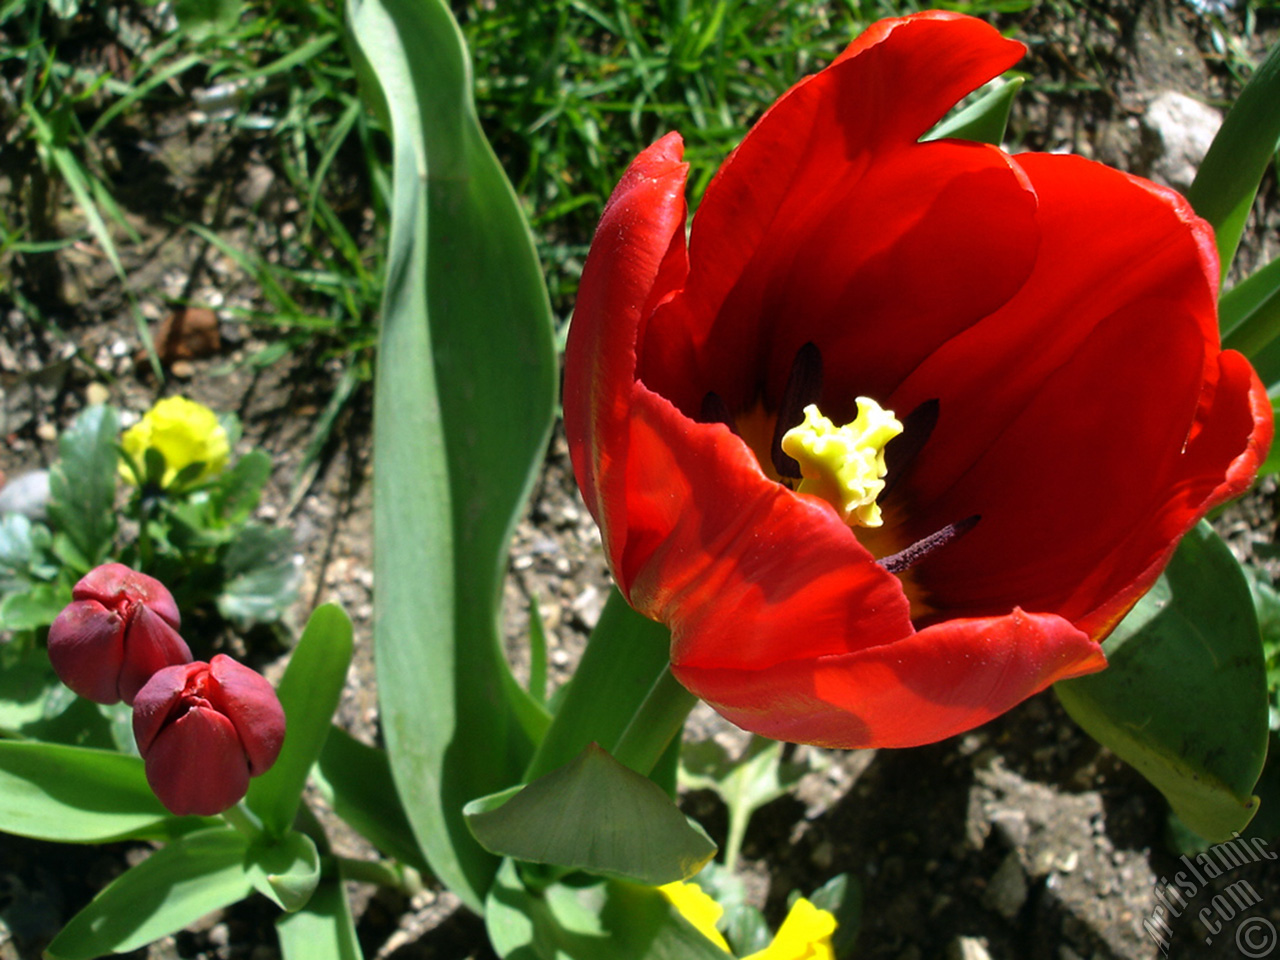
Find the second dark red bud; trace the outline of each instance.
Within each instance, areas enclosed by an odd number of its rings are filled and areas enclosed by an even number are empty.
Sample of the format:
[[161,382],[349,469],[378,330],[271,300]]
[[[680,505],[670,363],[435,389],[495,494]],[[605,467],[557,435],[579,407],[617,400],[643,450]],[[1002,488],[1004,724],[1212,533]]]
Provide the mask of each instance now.
[[169,667],[157,672],[139,693],[134,704],[133,731],[150,786],[166,808],[176,815],[213,816],[234,805],[245,795],[250,778],[262,774],[275,763],[285,737],[285,714],[273,687],[263,676],[221,653],[208,663],[198,662]]

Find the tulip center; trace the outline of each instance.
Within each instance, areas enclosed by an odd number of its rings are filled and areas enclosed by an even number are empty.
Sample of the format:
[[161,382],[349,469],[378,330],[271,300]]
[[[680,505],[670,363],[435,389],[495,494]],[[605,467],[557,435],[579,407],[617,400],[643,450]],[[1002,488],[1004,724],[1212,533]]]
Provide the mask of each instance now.
[[887,470],[884,454],[885,445],[903,432],[903,426],[893,413],[867,397],[857,397],[857,415],[853,421],[840,427],[821,414],[815,403],[805,406],[803,423],[786,431],[781,440],[782,450],[799,464],[801,478],[797,492],[818,496],[832,504],[850,527],[879,527],[883,522],[877,498],[884,489]]

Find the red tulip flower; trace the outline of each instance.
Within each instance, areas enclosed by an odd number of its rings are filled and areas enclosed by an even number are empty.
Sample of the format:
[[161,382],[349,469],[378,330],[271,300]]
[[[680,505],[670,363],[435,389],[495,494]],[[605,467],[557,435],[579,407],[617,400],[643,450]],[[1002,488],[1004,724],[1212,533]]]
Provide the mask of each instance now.
[[264,773],[275,763],[285,736],[285,715],[273,687],[263,676],[221,653],[208,663],[198,662],[168,667],[154,674],[134,700],[133,730],[139,751],[145,761],[146,777],[153,791],[168,810],[177,815],[211,816],[230,808],[245,795],[250,777]]
[[100,703],[133,702],[136,693],[159,668],[191,661],[190,650],[177,631],[181,619],[176,603],[167,588],[157,580],[116,562],[96,567],[76,584],[72,592],[73,602],[63,609],[49,629],[48,654],[58,678],[78,695]]
[[635,159],[607,205],[585,268],[566,354],[564,418],[576,474],[620,589],[636,609],[670,627],[673,675],[734,723],[770,737],[834,747],[910,746],[976,727],[1054,682],[1104,668],[1100,642],[1157,578],[1182,535],[1211,508],[1248,487],[1271,440],[1271,412],[1262,385],[1241,355],[1220,349],[1215,309],[1219,268],[1211,230],[1175,192],[1078,157],[1005,153],[987,144],[919,140],[958,99],[1019,61],[1025,49],[977,19],[934,12],[876,23],[825,70],[799,83],[770,109],[716,174],[686,236],[685,169],[679,136],[667,135]]

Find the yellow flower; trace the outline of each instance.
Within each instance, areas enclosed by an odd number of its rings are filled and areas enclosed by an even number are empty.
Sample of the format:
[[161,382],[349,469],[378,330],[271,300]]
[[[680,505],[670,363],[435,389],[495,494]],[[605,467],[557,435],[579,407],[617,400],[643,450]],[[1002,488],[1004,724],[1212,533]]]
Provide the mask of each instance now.
[[[194,463],[203,463],[203,468],[195,480],[202,480],[221,472],[225,466],[230,452],[227,434],[211,409],[178,395],[158,401],[139,422],[124,433],[122,443],[124,450],[139,468],[145,470],[145,457],[147,449],[155,449],[164,457],[165,467],[160,486],[167,488],[181,470]],[[127,481],[136,482],[133,473],[123,461],[119,470]]]
[[835,960],[831,938],[836,928],[835,917],[829,912],[817,907],[805,898],[800,898],[795,902],[771,943],[768,947],[749,956],[744,960]]
[[[835,960],[831,938],[836,930],[836,921],[831,913],[815,906],[808,899],[800,898],[793,905],[770,945],[764,949],[752,954],[743,960]],[[723,908],[695,884],[676,882],[658,887],[680,914],[705,936],[726,952],[731,953],[728,944],[715,926],[723,914]]]

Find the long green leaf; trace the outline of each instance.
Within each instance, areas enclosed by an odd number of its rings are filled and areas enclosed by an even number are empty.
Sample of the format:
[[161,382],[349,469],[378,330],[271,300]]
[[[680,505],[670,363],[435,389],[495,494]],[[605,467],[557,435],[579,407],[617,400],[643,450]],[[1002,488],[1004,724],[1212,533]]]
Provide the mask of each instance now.
[[160,804],[146,783],[142,759],[108,751],[31,741],[0,741],[0,831],[39,839],[62,842],[98,843],[132,837],[161,836],[174,818]]
[[352,625],[342,609],[327,603],[313,612],[291,658],[277,691],[286,715],[286,736],[279,758],[270,770],[252,781],[247,797],[248,804],[262,819],[267,830],[277,837],[286,833],[292,825],[309,771],[320,756],[330,731],[352,656],[353,644]]
[[424,872],[429,872],[397,792],[385,751],[362,743],[338,727],[333,727],[327,739],[313,775],[323,795],[337,814],[385,854]]
[[581,660],[563,696],[551,726],[531,762],[524,779],[533,780],[571,761],[590,743],[595,742],[612,752],[633,716],[669,664],[670,634],[667,628],[634,611],[616,589],[612,589]]
[[133,950],[187,926],[204,915],[249,896],[254,888],[244,863],[250,841],[232,829],[224,826],[194,833],[161,848],[137,866],[120,875],[69,921],[45,952],[49,960],[92,960],[108,953]]
[[1137,769],[1161,791],[1187,826],[1210,841],[1225,840],[1248,823],[1258,805],[1252,793],[1263,765],[1268,737],[1266,679],[1258,624],[1249,588],[1231,552],[1204,522],[1185,537],[1167,571],[1104,644],[1110,666],[1100,673],[1056,684],[1055,690],[1067,710],[1085,730]]
[[1225,119],[1202,163],[1188,193],[1193,209],[1214,226],[1222,272],[1225,276],[1234,256],[1262,176],[1277,150],[1280,133],[1280,45],[1276,44],[1253,74]]
[[976,101],[940,123],[922,139],[926,141],[947,138],[954,138],[998,145],[1003,141],[1014,97],[1026,81],[1019,77],[1000,84],[984,94]]
[[506,543],[548,437],[553,407],[555,377],[549,305],[521,209],[475,119],[467,52],[446,4],[438,0],[358,0],[347,7],[363,88],[381,102],[392,129],[394,192],[375,399],[375,637],[382,718],[396,781],[411,822],[436,874],[477,910],[498,863],[473,840],[460,817],[463,803],[517,781],[533,747],[518,718],[531,699],[515,682],[502,655],[497,614]]
[[[1257,271],[1225,293],[1220,299],[1219,310],[1224,348],[1238,350],[1252,361],[1257,361],[1266,353],[1274,353],[1275,342],[1280,336],[1280,258]],[[1269,389],[1275,385],[1273,380],[1263,378]]]
[[305,908],[295,913],[283,915],[276,923],[280,948],[285,960],[361,960],[362,956],[347,898],[340,877],[321,882]]

